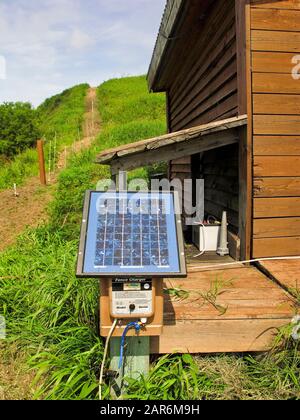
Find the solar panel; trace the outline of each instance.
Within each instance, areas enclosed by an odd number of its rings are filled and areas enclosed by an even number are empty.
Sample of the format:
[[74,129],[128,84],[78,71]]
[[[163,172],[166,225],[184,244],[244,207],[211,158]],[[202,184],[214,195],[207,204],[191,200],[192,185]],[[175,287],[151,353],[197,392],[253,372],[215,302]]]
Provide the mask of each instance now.
[[88,191],[86,196],[78,263],[77,276],[82,277],[119,277],[146,276],[157,277],[186,276],[183,240],[181,226],[181,217],[175,213],[177,195],[173,193],[159,192],[155,193],[101,192]]

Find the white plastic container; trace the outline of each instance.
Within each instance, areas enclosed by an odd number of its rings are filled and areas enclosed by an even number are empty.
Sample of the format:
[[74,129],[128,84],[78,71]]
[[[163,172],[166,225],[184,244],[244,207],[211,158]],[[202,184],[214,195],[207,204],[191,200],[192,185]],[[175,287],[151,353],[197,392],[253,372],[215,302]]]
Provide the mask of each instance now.
[[[202,225],[193,225],[193,234],[192,238],[195,245],[200,251],[200,252],[204,251],[211,252],[216,252],[218,248],[221,230],[221,226],[218,224],[214,225],[205,225],[204,229]],[[205,236],[205,243],[204,240],[204,234]]]

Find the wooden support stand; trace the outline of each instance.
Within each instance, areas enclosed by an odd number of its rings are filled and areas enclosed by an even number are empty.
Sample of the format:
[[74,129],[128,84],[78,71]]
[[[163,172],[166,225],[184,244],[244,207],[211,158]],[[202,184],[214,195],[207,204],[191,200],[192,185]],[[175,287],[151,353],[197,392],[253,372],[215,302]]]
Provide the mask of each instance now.
[[[110,370],[116,373],[118,377],[111,381],[111,393],[115,398],[119,398],[126,393],[126,378],[131,378],[135,379],[141,376],[149,374],[150,342],[150,337],[158,337],[162,334],[163,324],[163,304],[164,300],[163,291],[163,279],[153,279],[153,288],[155,296],[155,313],[153,317],[148,319],[146,327],[137,335],[134,329],[129,330],[127,336],[122,369],[119,369],[121,337],[128,322],[133,321],[133,319],[124,319],[118,324],[110,341]],[[100,281],[100,336],[107,337],[114,321],[110,314],[110,296],[109,289],[110,281],[104,279]]]
[[126,378],[137,379],[142,375],[146,375],[149,373],[150,357],[150,337],[128,337],[126,340],[126,349],[122,369],[119,368],[120,354],[121,338],[112,338],[110,345],[110,358],[111,362],[110,367],[111,371],[117,372],[118,377],[111,382],[111,393],[115,398],[119,398],[126,393]]

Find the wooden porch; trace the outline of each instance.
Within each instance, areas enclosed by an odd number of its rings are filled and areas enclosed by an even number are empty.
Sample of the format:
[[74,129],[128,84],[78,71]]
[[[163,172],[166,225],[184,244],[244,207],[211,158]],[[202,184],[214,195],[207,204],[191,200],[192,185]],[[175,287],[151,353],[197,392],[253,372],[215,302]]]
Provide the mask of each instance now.
[[[221,269],[217,268],[206,271],[199,271],[199,262],[203,265],[220,263],[219,257],[208,254],[196,261],[190,261],[188,279],[165,280],[164,315],[164,327],[162,336],[151,338],[151,354],[188,353],[259,352],[269,350],[272,345],[272,341],[280,327],[287,325],[298,311],[298,307],[293,297],[277,284],[266,276],[257,267],[248,267],[241,265],[231,268]],[[226,262],[221,258],[221,263]]]
[[260,262],[260,267],[263,272],[272,279],[285,289],[295,296],[300,297],[300,259],[296,260],[292,260],[270,261]]

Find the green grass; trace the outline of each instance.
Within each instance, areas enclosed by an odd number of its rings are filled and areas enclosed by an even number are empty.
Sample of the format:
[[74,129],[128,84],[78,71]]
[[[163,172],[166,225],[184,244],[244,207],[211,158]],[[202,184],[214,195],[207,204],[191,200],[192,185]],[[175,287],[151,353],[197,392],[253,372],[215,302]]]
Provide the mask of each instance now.
[[[98,336],[98,282],[94,280],[77,280],[74,275],[84,190],[95,187],[98,180],[109,176],[107,168],[93,165],[96,153],[106,148],[160,134],[165,131],[164,96],[148,95],[144,77],[115,80],[106,83],[98,89],[103,127],[96,144],[92,149],[72,157],[68,163],[68,168],[61,173],[55,199],[50,210],[50,221],[48,225],[28,232],[21,237],[17,245],[0,255],[0,278],[0,314],[6,317],[8,329],[7,347],[12,346],[28,356],[28,367],[36,372],[36,398],[47,399],[97,399],[99,372],[103,351],[103,342]],[[154,359],[149,376],[129,381],[128,398],[145,400],[226,399],[300,399],[300,367],[299,348],[289,339],[290,329],[284,329],[273,352],[263,356],[236,356],[192,357],[188,355],[171,355]],[[179,290],[174,290],[175,294],[179,299],[184,298]],[[145,176],[145,171],[139,171],[139,175]],[[212,289],[213,296],[219,291]]]
[[39,174],[38,173],[37,154],[35,150],[30,148],[24,151],[11,160],[4,163],[0,166],[0,191],[10,188],[13,188],[13,184],[15,183],[20,186],[24,183],[24,180],[31,176],[35,176]]
[[[110,176],[107,168],[98,166],[93,163],[97,152],[111,146],[122,143],[124,134],[130,142],[165,132],[164,115],[164,96],[159,97],[161,119],[153,122],[151,115],[158,110],[158,98],[153,95],[153,103],[140,108],[140,112],[132,111],[128,127],[121,122],[113,123],[112,119],[119,114],[119,109],[110,108],[110,118],[102,115],[103,129],[94,147],[70,158],[67,169],[60,174],[54,202],[50,210],[50,224],[44,227],[27,233],[21,238],[17,245],[0,255],[0,277],[14,277],[1,281],[0,296],[0,313],[6,316],[8,327],[8,343],[13,343],[26,350],[28,354],[30,367],[37,371],[37,381],[42,377],[43,386],[37,390],[35,397],[53,399],[69,399],[96,398],[99,368],[102,354],[102,343],[98,336],[97,317],[98,284],[96,280],[79,281],[74,276],[75,264],[78,242],[83,199],[85,190],[96,186],[98,180]],[[140,95],[147,98],[146,82],[144,78],[122,80],[111,82],[114,87],[114,93],[108,92],[109,82],[100,87],[98,94],[103,112],[103,103],[120,97],[127,82],[132,90],[131,97],[138,99]],[[143,128],[131,131],[136,118],[144,120]],[[138,174],[145,176],[144,170]]]
[[[40,128],[46,141],[45,152],[46,165],[48,166],[48,158],[50,146],[50,141],[52,141],[52,154],[55,135],[57,136],[57,144],[56,157],[60,150],[62,150],[63,146],[72,144],[82,133],[81,129],[85,110],[85,99],[88,87],[87,83],[73,87],[47,100],[36,110],[40,124]],[[13,160],[0,164],[0,191],[8,188],[12,188],[13,184],[22,185],[28,177],[38,175],[38,169],[37,154],[35,149],[28,149],[18,155]]]
[[59,146],[72,144],[74,140],[78,140],[79,132],[82,137],[82,127],[85,108],[85,99],[89,85],[87,84],[81,84],[48,99],[42,104],[37,109],[38,116],[41,122],[41,129],[43,137],[49,142],[51,138],[53,141],[56,133]]
[[[165,134],[167,129],[165,116],[166,102],[164,94],[149,94],[147,88],[145,77],[132,77],[112,80],[102,84],[98,90],[101,117],[103,122],[103,129],[98,139],[98,151],[103,150]],[[129,181],[133,178],[141,178],[148,179],[148,175],[152,168],[142,168],[129,173]],[[155,165],[158,172],[167,170],[163,163],[162,165]]]

